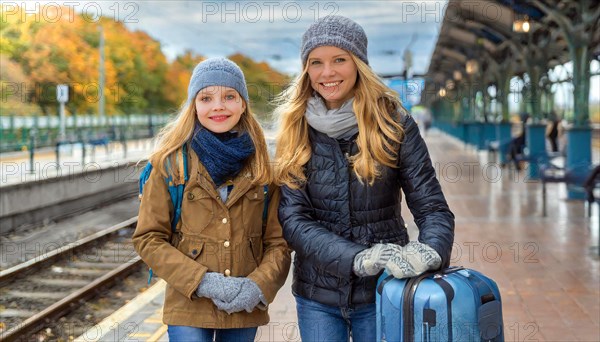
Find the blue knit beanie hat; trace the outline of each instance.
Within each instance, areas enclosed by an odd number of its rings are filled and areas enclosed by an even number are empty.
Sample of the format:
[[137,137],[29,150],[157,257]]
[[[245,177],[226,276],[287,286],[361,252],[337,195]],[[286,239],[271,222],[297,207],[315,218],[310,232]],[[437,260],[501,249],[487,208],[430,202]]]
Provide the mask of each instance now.
[[304,34],[302,38],[301,49],[301,54],[302,64],[306,63],[309,53],[314,49],[321,46],[334,46],[352,53],[368,65],[367,50],[368,39],[365,32],[361,26],[352,20],[343,16],[331,15],[322,18],[311,25]]
[[223,86],[235,89],[246,102],[249,103],[249,98],[245,78],[243,73],[239,66],[230,60],[225,58],[210,58],[203,61],[196,66],[193,71],[188,88],[188,95],[187,104],[193,103],[198,92],[203,89],[212,86]]

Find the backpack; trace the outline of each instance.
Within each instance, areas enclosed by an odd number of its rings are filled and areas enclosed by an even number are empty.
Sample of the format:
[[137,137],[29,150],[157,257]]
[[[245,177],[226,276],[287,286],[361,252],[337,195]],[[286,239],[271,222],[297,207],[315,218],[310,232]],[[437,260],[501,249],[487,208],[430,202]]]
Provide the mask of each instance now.
[[[165,179],[174,209],[174,214],[171,221],[171,229],[173,233],[177,233],[177,225],[181,216],[181,207],[183,199],[184,188],[189,178],[188,171],[187,145],[185,143],[180,150],[178,156],[180,171],[178,180],[174,180],[173,176],[170,172],[172,168],[168,159],[167,160],[167,172],[168,176]],[[139,198],[141,201],[143,190],[143,188],[149,177],[153,168],[152,164],[148,162],[140,174],[139,183]],[[266,225],[268,209],[268,187],[266,184],[263,189],[264,193],[263,227]],[[148,285],[150,283],[154,273],[150,267],[149,272]],[[183,175],[183,182],[181,179]]]

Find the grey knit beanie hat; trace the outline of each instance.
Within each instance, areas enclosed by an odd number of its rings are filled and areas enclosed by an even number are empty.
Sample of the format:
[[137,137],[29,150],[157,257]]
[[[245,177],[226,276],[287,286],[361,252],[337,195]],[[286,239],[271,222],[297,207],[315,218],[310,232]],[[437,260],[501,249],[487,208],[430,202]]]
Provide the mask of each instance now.
[[368,65],[367,50],[367,46],[368,42],[367,37],[362,27],[351,19],[342,16],[332,15],[321,18],[310,26],[304,34],[302,38],[301,49],[301,54],[302,64],[306,63],[309,53],[314,49],[321,46],[334,46],[352,53]]
[[210,58],[203,61],[196,66],[193,71],[188,88],[188,95],[187,104],[193,103],[198,92],[203,89],[212,86],[225,86],[235,89],[246,102],[249,103],[249,98],[244,75],[240,67],[230,60],[225,58]]

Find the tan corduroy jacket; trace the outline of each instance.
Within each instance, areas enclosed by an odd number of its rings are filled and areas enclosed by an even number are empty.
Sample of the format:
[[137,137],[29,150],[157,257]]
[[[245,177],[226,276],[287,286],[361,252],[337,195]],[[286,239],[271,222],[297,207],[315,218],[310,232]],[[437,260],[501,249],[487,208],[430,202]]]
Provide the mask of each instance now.
[[164,324],[212,328],[235,328],[254,327],[267,324],[270,320],[267,311],[256,308],[249,314],[245,311],[229,314],[218,309],[210,299],[196,297],[195,291],[206,272],[218,272],[235,277],[247,277],[256,282],[268,302],[272,302],[277,292],[285,282],[290,266],[290,252],[283,237],[277,213],[280,195],[279,189],[273,185],[269,186],[269,204],[266,228],[262,228],[264,204],[264,191],[262,185],[252,185],[250,174],[243,172],[233,180],[234,186],[225,203],[220,198],[207,172],[193,151],[188,156],[189,177],[183,196],[181,219],[178,225],[178,234],[172,234],[170,224],[173,207],[164,178],[157,170],[153,171],[144,187],[137,227],[133,237],[133,243],[138,253],[155,274],[167,282],[163,318]]

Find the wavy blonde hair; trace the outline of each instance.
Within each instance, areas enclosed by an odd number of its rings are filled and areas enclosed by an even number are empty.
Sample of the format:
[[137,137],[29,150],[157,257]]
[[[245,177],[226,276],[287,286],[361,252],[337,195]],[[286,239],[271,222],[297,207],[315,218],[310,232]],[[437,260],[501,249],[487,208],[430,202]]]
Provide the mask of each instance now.
[[[158,169],[163,176],[167,176],[166,164],[177,165],[176,156],[175,152],[191,139],[197,119],[197,114],[194,101],[190,104],[184,104],[173,121],[168,123],[158,134],[157,139],[157,143],[149,158],[154,168]],[[272,172],[266,143],[263,131],[260,125],[253,115],[249,105],[246,102],[246,108],[242,114],[240,120],[236,126],[239,131],[248,132],[254,144],[255,152],[246,162],[246,166],[251,172],[253,176],[252,182],[255,184],[269,184],[272,180],[273,172]],[[174,178],[179,176],[179,167],[173,167],[171,171],[174,173]]]
[[[350,158],[353,170],[360,182],[367,182],[371,185],[381,173],[380,166],[397,167],[398,159],[398,147],[402,140],[404,132],[399,119],[401,112],[406,113],[396,93],[384,84],[368,65],[351,53],[349,53],[357,67],[358,75],[354,90],[353,110],[357,118],[359,131],[357,142],[359,152]],[[279,128],[276,139],[276,159],[274,173],[275,182],[280,185],[286,185],[292,188],[298,188],[307,180],[303,167],[309,160],[312,152],[310,146],[308,125],[305,115],[308,100],[312,95],[312,90],[306,64],[303,70],[286,90],[280,94],[276,100],[279,104],[274,113],[279,121]]]

